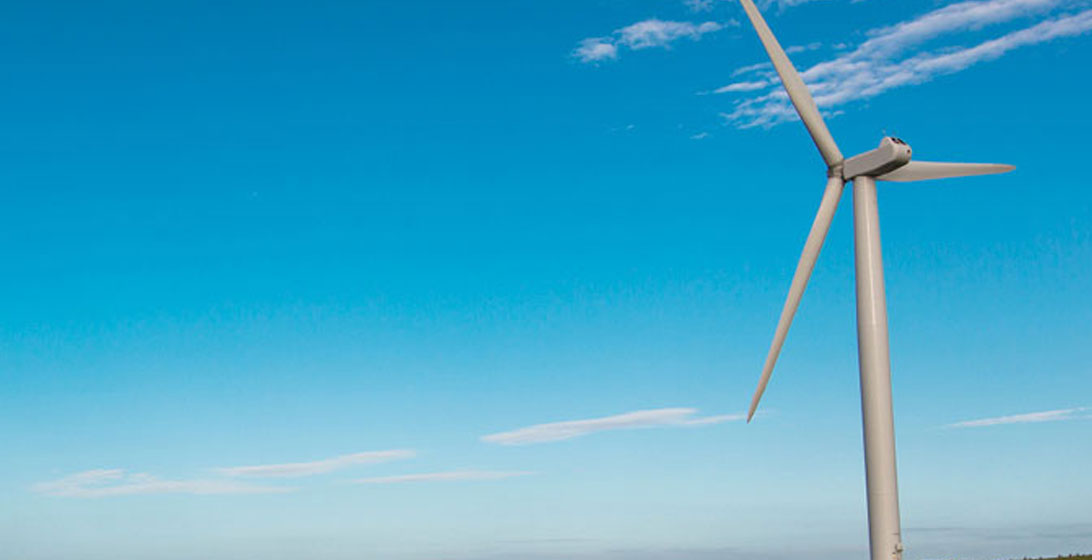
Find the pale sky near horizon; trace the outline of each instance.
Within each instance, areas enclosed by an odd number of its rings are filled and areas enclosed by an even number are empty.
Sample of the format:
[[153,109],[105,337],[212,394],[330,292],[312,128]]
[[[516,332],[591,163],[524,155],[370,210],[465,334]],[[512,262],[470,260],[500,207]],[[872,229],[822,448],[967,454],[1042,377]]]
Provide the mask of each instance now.
[[[821,159],[783,97],[758,41],[735,0],[384,2],[11,2],[0,8],[4,69],[0,226],[5,267],[0,337],[0,560],[351,559],[434,560],[753,560],[866,558],[867,544],[855,332],[851,194],[846,194],[755,422],[742,422],[824,181]],[[902,516],[907,560],[1010,558],[1092,551],[1092,183],[1086,173],[1092,57],[1092,2],[1084,0],[795,0],[763,4],[765,16],[808,82],[844,154],[871,150],[885,133],[903,137],[921,159],[1013,163],[1008,175],[878,186],[890,320]]]

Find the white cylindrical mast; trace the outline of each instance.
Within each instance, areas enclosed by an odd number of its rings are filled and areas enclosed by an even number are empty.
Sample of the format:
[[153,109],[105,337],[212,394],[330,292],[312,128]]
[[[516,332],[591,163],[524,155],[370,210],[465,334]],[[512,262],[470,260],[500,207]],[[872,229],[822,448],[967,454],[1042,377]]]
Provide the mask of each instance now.
[[859,361],[871,560],[901,560],[902,550],[898,497],[892,399],[887,317],[875,181],[870,177],[861,176],[854,179],[854,205]]

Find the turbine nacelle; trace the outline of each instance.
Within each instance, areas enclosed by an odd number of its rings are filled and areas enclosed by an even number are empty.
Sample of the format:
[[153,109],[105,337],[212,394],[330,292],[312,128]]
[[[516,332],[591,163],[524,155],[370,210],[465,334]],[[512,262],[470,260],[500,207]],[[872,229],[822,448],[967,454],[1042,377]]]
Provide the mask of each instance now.
[[847,181],[859,176],[867,176],[878,177],[905,165],[910,162],[912,151],[909,145],[899,138],[891,137],[883,137],[878,148],[858,155],[845,160],[842,171],[842,177]]

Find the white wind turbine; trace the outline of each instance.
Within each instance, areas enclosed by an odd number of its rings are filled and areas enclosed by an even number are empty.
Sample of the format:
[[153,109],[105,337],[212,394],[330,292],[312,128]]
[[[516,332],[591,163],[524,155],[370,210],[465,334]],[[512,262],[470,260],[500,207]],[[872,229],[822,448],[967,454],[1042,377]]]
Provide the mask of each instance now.
[[774,36],[752,0],[740,0],[772,62],[795,108],[827,165],[827,186],[792,280],[789,291],[748,415],[750,422],[765,389],[830,225],[846,181],[853,181],[858,342],[870,547],[870,560],[900,560],[902,555],[898,501],[887,320],[875,180],[904,182],[1008,172],[1014,167],[1007,165],[911,161],[911,149],[904,141],[887,136],[881,140],[879,148],[845,160],[826,126],[808,89]]

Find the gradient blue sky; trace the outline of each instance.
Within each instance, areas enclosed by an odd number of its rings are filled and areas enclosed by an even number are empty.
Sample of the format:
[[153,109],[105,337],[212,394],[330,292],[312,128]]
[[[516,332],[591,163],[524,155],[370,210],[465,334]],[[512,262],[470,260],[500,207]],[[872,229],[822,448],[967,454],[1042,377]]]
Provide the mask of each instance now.
[[[0,325],[0,556],[6,559],[673,559],[863,558],[866,554],[849,195],[839,212],[757,421],[742,423],[793,268],[823,188],[822,165],[806,134],[770,88],[764,53],[735,1],[601,0],[573,2],[7,2],[0,9],[4,77],[0,222],[4,266]],[[879,187],[891,329],[904,534],[909,559],[1013,557],[1092,550],[1092,200],[1092,183],[1080,167],[1089,159],[1092,5],[1084,0],[818,1],[769,3],[765,14],[811,84],[844,153],[870,150],[884,133],[901,135],[922,159],[1003,162],[1018,166],[1010,175]]]

